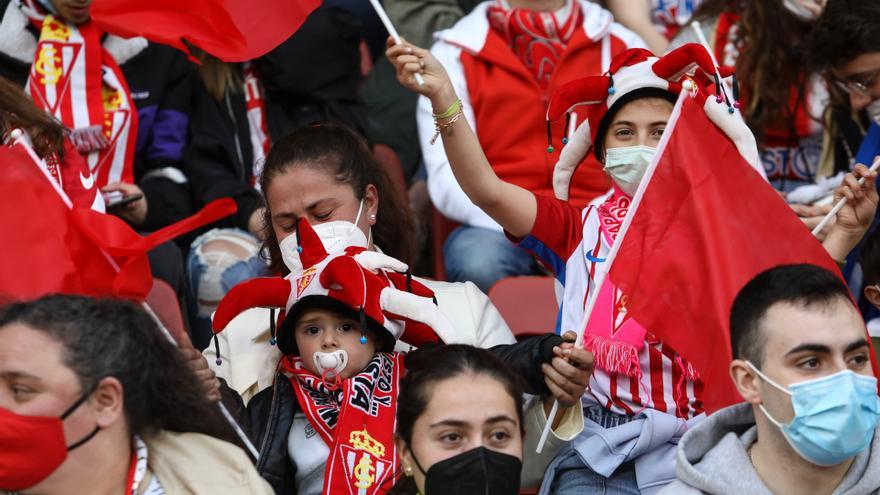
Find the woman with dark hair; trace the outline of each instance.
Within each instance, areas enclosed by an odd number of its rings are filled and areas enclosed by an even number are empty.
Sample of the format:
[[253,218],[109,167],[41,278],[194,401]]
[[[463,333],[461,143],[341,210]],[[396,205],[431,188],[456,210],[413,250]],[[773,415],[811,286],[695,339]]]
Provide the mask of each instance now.
[[[266,200],[264,246],[269,255],[270,271],[285,275],[301,267],[294,227],[300,217],[306,218],[321,238],[328,252],[337,252],[347,247],[358,246],[379,251],[406,262],[411,259],[414,234],[409,210],[402,197],[395,192],[387,175],[374,158],[364,139],[342,124],[328,123],[303,128],[274,143],[266,159],[260,182]],[[216,356],[214,345],[204,350],[212,369],[247,401],[259,391],[271,385],[280,354],[275,346],[267,345],[270,338],[268,309],[253,309],[239,316],[219,336],[222,356]],[[465,343],[486,347],[516,342],[513,336],[501,317],[485,295],[471,283],[447,283],[418,279],[435,293],[440,309],[461,335],[470,337]],[[221,357],[222,365],[214,365],[216,357]]]
[[[807,46],[811,32],[825,2],[810,0],[775,0],[757,1],[729,0],[706,0],[693,16],[700,24],[720,66],[735,69],[740,88],[743,117],[757,139],[762,162],[768,178],[777,189],[787,192],[816,181],[822,146],[822,112],[828,93],[820,75],[808,72],[809,63]],[[670,48],[699,41],[692,23],[674,39]]]
[[33,105],[31,99],[19,86],[0,76],[0,138],[4,144],[8,144],[18,137],[24,137],[39,157],[43,160],[50,175],[67,195],[74,204],[103,211],[105,207],[103,197],[94,186],[94,180],[86,163],[73,145],[64,126],[50,115]]
[[0,311],[0,493],[14,492],[50,494],[84,493],[99,494],[148,494],[180,493],[203,494],[271,494],[269,486],[260,479],[243,450],[220,439],[232,439],[232,433],[215,407],[204,399],[201,385],[172,344],[144,311],[127,302],[61,295],[45,297],[33,302],[12,304]]
[[408,371],[401,384],[397,413],[397,442],[405,477],[391,493],[402,495],[476,494],[511,495],[518,493],[523,452],[529,448],[523,445],[525,435],[522,390],[516,376],[494,355],[488,351],[464,345],[452,345],[413,353],[407,360]]

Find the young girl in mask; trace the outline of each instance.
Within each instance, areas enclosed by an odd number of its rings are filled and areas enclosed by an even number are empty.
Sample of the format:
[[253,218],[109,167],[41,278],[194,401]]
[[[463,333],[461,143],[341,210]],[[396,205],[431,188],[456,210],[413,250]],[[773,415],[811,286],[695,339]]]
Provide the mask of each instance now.
[[409,364],[408,373],[401,384],[397,414],[397,429],[396,442],[401,455],[405,478],[392,491],[397,495],[440,495],[444,494],[467,495],[515,495],[518,491],[524,446],[523,437],[522,391],[511,371],[490,352],[469,346],[453,345],[414,353]]
[[[398,383],[403,374],[404,353],[394,352],[397,339],[419,347],[432,343],[456,341],[455,331],[437,307],[431,290],[405,274],[407,265],[387,256],[358,246],[332,253],[306,219],[300,219],[295,226],[300,266],[286,278],[256,279],[234,287],[220,304],[214,318],[214,328],[219,331],[240,312],[256,306],[286,308],[286,314],[274,340],[282,354],[273,386],[257,394],[247,405],[251,426],[261,450],[258,469],[279,493],[297,493],[301,495],[345,493],[349,490],[384,493],[394,485],[400,472],[398,455],[393,440],[394,417],[398,404]],[[498,353],[514,363],[529,383],[545,378],[539,370],[546,359],[538,350],[546,338],[516,345],[517,349]],[[573,404],[583,391],[588,377],[587,368],[572,366],[571,370],[580,378]],[[566,347],[577,362],[584,357],[584,351],[575,352],[560,340],[559,357]],[[545,408],[556,395],[546,398]]]
[[[694,368],[670,347],[626,314],[626,297],[608,281],[601,287],[594,287],[594,278],[608,255],[642,177],[651,160],[683,84],[696,91],[713,79],[714,71],[709,54],[699,45],[686,45],[659,60],[646,50],[632,49],[614,57],[606,74],[572,82],[561,88],[549,103],[548,121],[567,115],[578,128],[566,140],[554,173],[555,198],[541,196],[498,179],[481,150],[442,67],[424,50],[408,44],[390,45],[386,54],[396,67],[401,83],[427,97],[433,105],[436,127],[457,180],[471,200],[505,228],[508,236],[537,255],[554,272],[563,292],[558,331],[584,331],[584,346],[595,355],[596,366],[583,402],[586,422],[585,431],[575,443],[577,449],[557,458],[553,466],[559,470],[558,480],[549,472],[543,486],[555,493],[582,493],[585,487],[615,486],[615,493],[630,493],[643,486],[661,486],[675,478],[671,455],[676,430],[685,431],[687,422],[702,414],[702,385]],[[605,198],[581,211],[567,202],[568,184],[578,162],[592,150],[613,181],[613,189]],[[599,440],[607,431],[638,419],[643,411],[656,431],[668,431],[668,437],[648,448],[630,450],[626,457],[614,455],[614,446]],[[708,98],[705,107],[710,118],[724,129],[754,166],[758,165],[754,139],[738,118],[733,117],[735,103],[720,95]],[[598,299],[586,330],[581,327],[588,298],[598,289]],[[627,428],[626,433],[615,436],[611,442],[632,440],[653,428]],[[699,69],[693,78],[685,74],[695,63]],[[422,86],[414,81],[414,74],[420,72],[425,82]],[[658,462],[667,452],[668,463]]]

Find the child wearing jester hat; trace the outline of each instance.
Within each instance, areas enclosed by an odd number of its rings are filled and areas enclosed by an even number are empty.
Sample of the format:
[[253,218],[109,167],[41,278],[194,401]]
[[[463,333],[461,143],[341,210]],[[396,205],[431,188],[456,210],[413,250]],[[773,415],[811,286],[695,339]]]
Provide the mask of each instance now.
[[[328,255],[319,237],[305,219],[298,220],[296,233],[302,267],[285,278],[254,279],[234,287],[221,302],[213,319],[214,331],[220,331],[240,312],[256,306],[287,309],[273,341],[282,353],[274,386],[257,394],[247,405],[248,417],[261,449],[259,471],[278,491],[304,494],[385,493],[395,484],[401,471],[393,435],[399,382],[404,372],[404,354],[394,351],[397,339],[418,347],[451,339],[454,334],[449,323],[437,307],[431,290],[409,277],[406,265],[388,256],[359,247],[348,247],[344,252]],[[527,384],[542,379],[541,364],[547,359],[534,349],[564,345],[559,337],[551,335],[520,344],[499,347],[495,352],[526,377]],[[578,394],[582,393],[589,374],[585,367],[577,367],[582,379]],[[580,421],[567,421],[576,425],[571,437],[580,431]]]
[[[395,341],[401,337],[413,344],[423,345],[439,340],[436,333],[448,332],[447,323],[434,304],[431,291],[400,272],[407,267],[393,258],[356,247],[328,256],[320,239],[305,219],[300,219],[297,229],[303,268],[286,278],[253,279],[232,289],[219,306],[213,322],[215,329],[222,330],[231,319],[244,310],[258,306],[286,308],[286,313],[273,339],[284,355],[278,366],[279,377],[274,387],[255,397],[248,406],[251,418],[262,418],[260,395],[271,394],[271,408],[281,407],[287,412],[294,410],[292,423],[280,426],[276,418],[254,426],[271,441],[264,442],[262,455],[271,458],[281,452],[293,463],[295,493],[384,493],[393,485],[400,470],[393,437],[398,387],[403,371],[403,354],[394,352]],[[265,430],[283,427],[289,428],[289,433],[270,434]],[[275,486],[291,486],[278,480],[269,479]]]
[[[469,198],[502,226],[510,238],[533,252],[555,274],[562,295],[558,331],[583,332],[583,346],[594,355],[596,366],[583,399],[585,429],[570,452],[558,456],[547,475],[541,493],[581,493],[585,486],[625,486],[624,493],[655,491],[674,479],[674,440],[689,424],[702,418],[702,384],[695,369],[676,352],[627,315],[627,297],[607,279],[601,287],[595,287],[595,278],[610,250],[640,182],[651,161],[679,94],[684,87],[702,104],[710,120],[725,132],[748,162],[760,172],[755,139],[736,112],[737,85],[734,76],[731,94],[721,87],[718,74],[708,52],[700,45],[690,43],[660,58],[643,49],[630,49],[616,56],[604,74],[570,82],[550,98],[547,123],[566,117],[566,128],[577,129],[566,138],[553,175],[555,198],[540,196],[497,178],[460,110],[460,104],[442,66],[426,50],[407,44],[389,45],[387,55],[397,69],[399,82],[431,99],[437,130],[456,178]],[[568,185],[578,163],[592,150],[614,183],[609,195],[580,211],[568,203]],[[595,290],[599,293],[586,328],[582,327],[586,304]],[[420,72],[425,84],[415,84],[413,74]],[[559,468],[558,479],[552,469]]]

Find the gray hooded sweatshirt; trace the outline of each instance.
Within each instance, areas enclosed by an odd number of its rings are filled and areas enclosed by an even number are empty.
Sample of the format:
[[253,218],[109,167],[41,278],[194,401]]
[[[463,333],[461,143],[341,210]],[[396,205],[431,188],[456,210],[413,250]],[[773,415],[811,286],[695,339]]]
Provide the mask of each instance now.
[[[756,440],[757,432],[752,406],[746,402],[718,410],[682,437],[678,447],[676,465],[677,480],[662,490],[659,495],[695,495],[702,494],[725,495],[773,495],[760,479],[746,451]],[[833,495],[859,495],[880,494],[880,435],[875,433],[870,448],[856,456],[853,464]]]

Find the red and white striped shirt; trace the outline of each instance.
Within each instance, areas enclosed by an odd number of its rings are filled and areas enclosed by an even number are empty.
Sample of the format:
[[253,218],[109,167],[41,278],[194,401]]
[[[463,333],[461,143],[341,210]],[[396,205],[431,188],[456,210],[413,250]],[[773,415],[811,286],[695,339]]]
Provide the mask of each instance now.
[[[557,283],[557,297],[561,302],[556,332],[561,334],[566,331],[584,332],[581,326],[590,291],[595,289],[593,280],[598,266],[606,260],[611,247],[601,230],[598,208],[591,205],[581,211],[567,202],[536,194],[537,215],[531,234],[519,241],[520,246],[532,252],[554,273]],[[641,371],[641,379],[595,367],[589,387],[582,400],[584,406],[598,404],[615,413],[629,415],[636,414],[649,407],[687,420],[703,412],[701,382],[689,380],[684,376],[685,362],[670,346],[654,338],[648,329],[647,339],[638,354]]]

